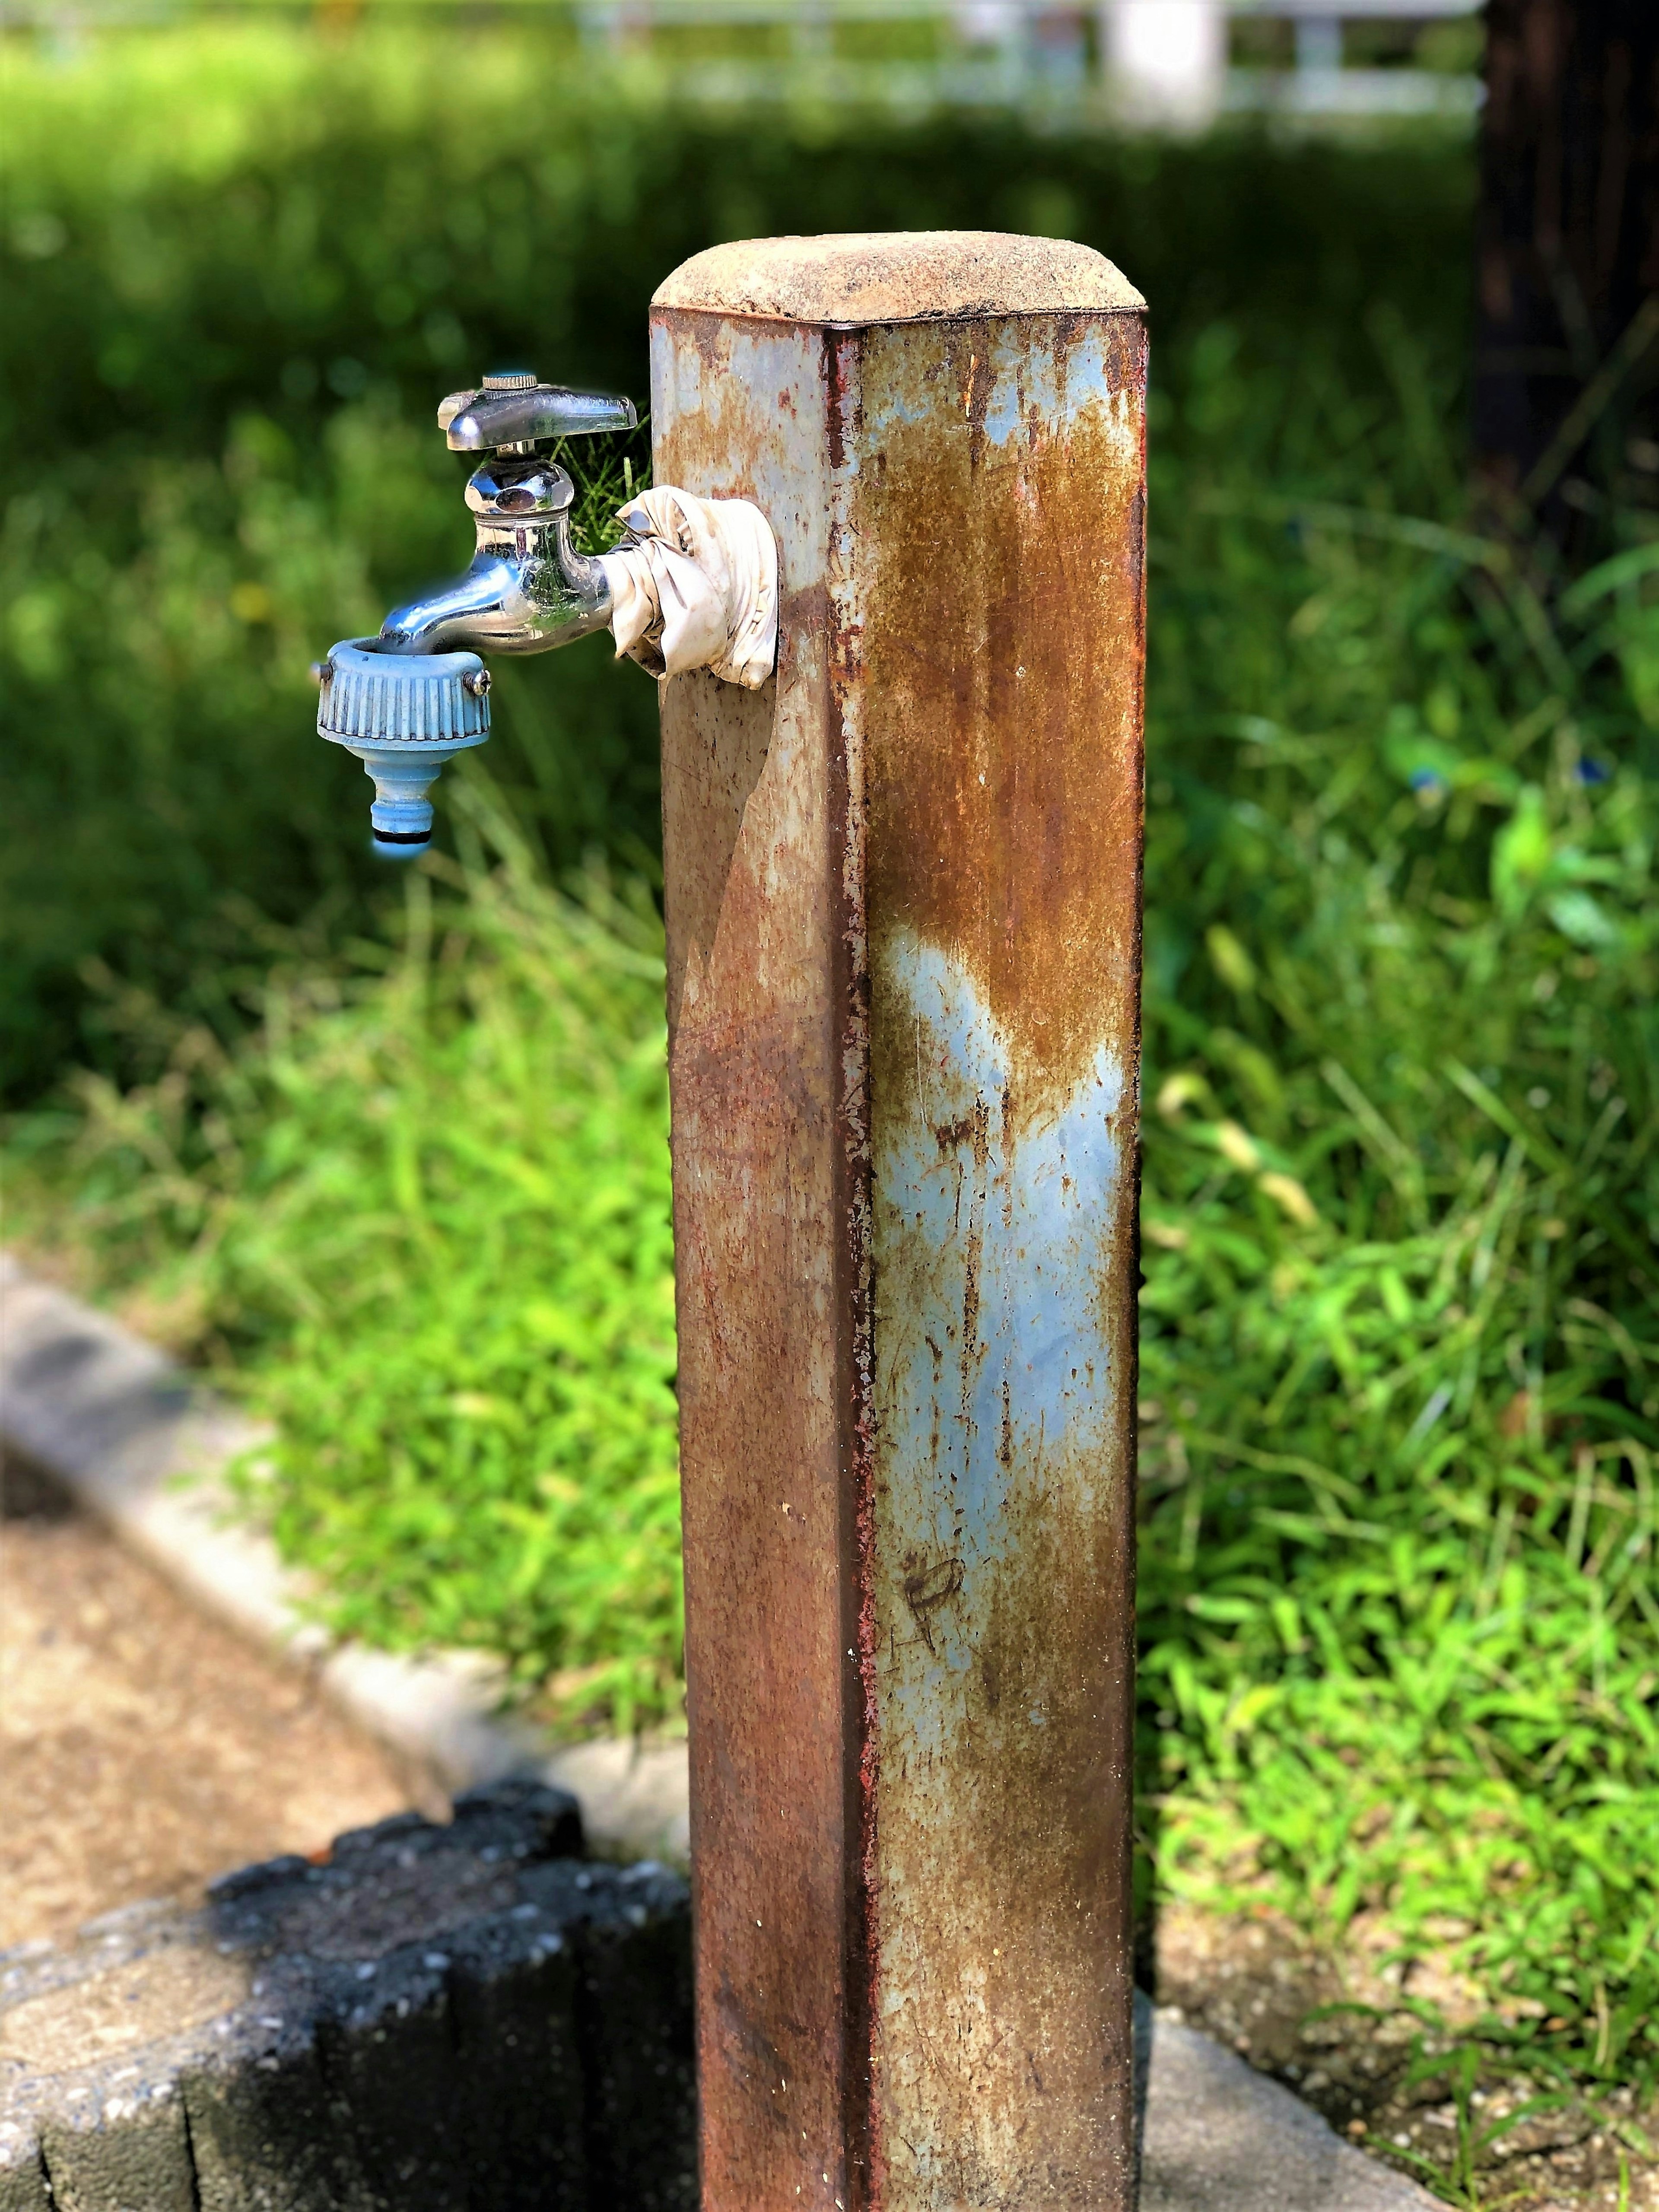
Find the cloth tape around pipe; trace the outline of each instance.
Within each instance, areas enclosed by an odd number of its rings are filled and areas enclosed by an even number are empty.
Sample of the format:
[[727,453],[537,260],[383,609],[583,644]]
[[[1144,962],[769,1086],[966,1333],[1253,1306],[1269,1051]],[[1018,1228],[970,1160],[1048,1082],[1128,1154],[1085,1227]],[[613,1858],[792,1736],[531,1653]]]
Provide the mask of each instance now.
[[659,678],[704,668],[722,680],[757,690],[772,676],[777,650],[778,552],[770,526],[757,507],[744,500],[708,500],[671,487],[656,487],[639,495],[618,513],[635,541],[599,557],[614,602],[611,625],[618,657],[628,655]]

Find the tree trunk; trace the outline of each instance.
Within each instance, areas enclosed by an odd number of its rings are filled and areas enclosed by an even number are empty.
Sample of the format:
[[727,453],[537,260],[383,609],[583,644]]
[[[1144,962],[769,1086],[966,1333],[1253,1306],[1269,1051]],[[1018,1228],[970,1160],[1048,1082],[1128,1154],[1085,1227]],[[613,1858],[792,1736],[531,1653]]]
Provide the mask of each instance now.
[[1602,521],[1613,503],[1659,504],[1659,0],[1488,0],[1487,100],[1482,125],[1473,428],[1478,470],[1503,503],[1536,512],[1571,562],[1585,557],[1603,537]]

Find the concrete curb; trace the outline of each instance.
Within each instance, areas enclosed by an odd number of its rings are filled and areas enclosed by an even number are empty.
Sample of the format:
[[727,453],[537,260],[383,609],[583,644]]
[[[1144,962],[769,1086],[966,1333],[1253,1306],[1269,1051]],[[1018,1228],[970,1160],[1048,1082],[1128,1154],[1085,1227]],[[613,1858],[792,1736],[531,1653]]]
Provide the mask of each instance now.
[[192,1911],[158,1903],[106,1915],[70,1942],[0,1953],[0,2212],[456,2212],[482,2205],[495,2212],[693,2212],[696,2197],[689,1897],[683,1881],[652,1862],[623,1869],[584,1862],[577,1807],[568,1793],[510,1780],[460,1797],[447,1824],[406,1814],[337,1838],[325,1864],[288,1856],[226,1875]]
[[[684,1743],[644,1749],[606,1740],[557,1748],[499,1717],[494,1670],[466,1653],[412,1660],[330,1642],[299,1610],[304,1583],[282,1565],[270,1540],[227,1521],[216,1474],[231,1459],[261,1444],[265,1433],[198,1387],[152,1346],[0,1254],[0,1442],[45,1468],[195,1601],[264,1647],[315,1669],[325,1689],[346,1713],[394,1749],[424,1764],[455,1794],[512,1773],[536,1775],[577,1797],[590,1843],[605,1854],[688,1862],[687,1766]],[[1436,2199],[1340,2139],[1316,2112],[1200,2032],[1156,2016],[1142,1998],[1136,2020],[1145,2094],[1141,2212],[1432,2212]],[[0,2212],[10,2212],[3,2159],[0,2156]]]
[[479,1655],[452,1651],[416,1659],[334,1642],[303,1613],[306,1581],[283,1565],[271,1540],[228,1517],[220,1471],[266,1441],[267,1432],[189,1379],[173,1362],[106,1316],[27,1273],[12,1256],[0,1252],[0,1443],[45,1469],[190,1599],[264,1649],[314,1671],[325,1692],[349,1717],[395,1751],[428,1768],[452,1795],[513,1773],[532,1773],[577,1796],[592,1846],[608,1856],[657,1856],[684,1866],[689,1859],[688,1786],[684,1743],[645,1747],[617,1739],[560,1747],[500,1713],[500,1672]]

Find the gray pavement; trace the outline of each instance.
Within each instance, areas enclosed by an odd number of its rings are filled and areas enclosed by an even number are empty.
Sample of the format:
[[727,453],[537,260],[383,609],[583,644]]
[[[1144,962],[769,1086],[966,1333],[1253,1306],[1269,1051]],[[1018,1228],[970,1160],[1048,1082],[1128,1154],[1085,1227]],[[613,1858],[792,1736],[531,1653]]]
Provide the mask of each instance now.
[[1437,2201],[1418,2186],[1341,2140],[1318,2114],[1204,2033],[1158,2015],[1145,1998],[1139,1998],[1136,2044],[1146,2071],[1140,2212],[1428,2212]]

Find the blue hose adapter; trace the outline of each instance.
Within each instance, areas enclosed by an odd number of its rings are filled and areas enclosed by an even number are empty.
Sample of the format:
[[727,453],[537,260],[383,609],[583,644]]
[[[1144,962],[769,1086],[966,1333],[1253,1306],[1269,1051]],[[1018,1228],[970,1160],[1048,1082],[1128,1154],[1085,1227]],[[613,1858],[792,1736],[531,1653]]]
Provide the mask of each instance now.
[[376,789],[370,811],[374,852],[390,859],[412,859],[428,847],[434,811],[426,794],[446,759],[489,739],[490,677],[478,655],[467,650],[434,654],[404,654],[376,650],[377,640],[361,639],[337,643],[314,672],[319,684],[318,733],[359,757]]

